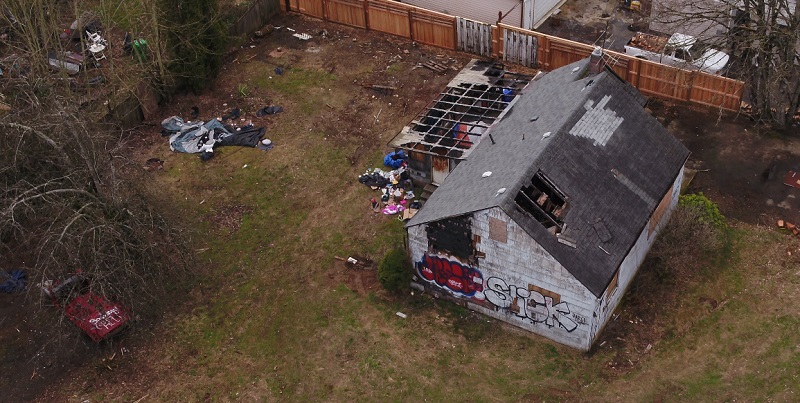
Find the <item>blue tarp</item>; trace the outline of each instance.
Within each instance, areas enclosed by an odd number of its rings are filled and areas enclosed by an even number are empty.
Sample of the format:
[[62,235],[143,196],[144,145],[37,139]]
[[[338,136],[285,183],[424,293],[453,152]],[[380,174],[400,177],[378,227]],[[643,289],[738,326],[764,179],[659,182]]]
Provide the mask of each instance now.
[[396,169],[401,167],[403,163],[407,158],[403,150],[400,150],[391,152],[385,156],[384,161],[384,165],[391,168]]

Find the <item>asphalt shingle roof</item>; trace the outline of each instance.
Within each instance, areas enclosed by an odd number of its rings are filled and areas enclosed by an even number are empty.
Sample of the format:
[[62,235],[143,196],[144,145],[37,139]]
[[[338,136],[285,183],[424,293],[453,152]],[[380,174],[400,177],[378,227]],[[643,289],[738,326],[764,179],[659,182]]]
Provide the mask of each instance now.
[[[584,73],[588,63],[585,59],[546,74],[529,85],[504,117],[488,130],[495,142],[481,141],[468,159],[457,167],[406,226],[413,226],[499,206],[594,294],[600,297],[688,157],[689,151],[656,120],[644,110],[645,98],[629,85],[607,70],[595,75]],[[577,248],[563,244],[541,224],[517,207],[514,198],[539,170],[567,195],[569,209],[563,218],[565,226],[563,235],[575,241]]]

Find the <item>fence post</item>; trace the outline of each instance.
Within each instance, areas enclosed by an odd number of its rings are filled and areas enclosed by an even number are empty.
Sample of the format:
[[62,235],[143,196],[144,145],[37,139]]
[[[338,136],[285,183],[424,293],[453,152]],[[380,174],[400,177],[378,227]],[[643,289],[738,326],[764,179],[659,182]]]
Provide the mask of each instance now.
[[453,26],[454,32],[453,37],[454,41],[453,50],[458,50],[458,19],[457,17],[453,17]]
[[502,28],[497,25],[491,25],[492,33],[492,58],[501,58],[501,53],[503,37]]
[[414,41],[414,36],[413,17],[413,8],[409,8],[408,12],[409,26],[409,35],[411,40]]
[[322,0],[322,18],[324,21],[328,21],[328,17],[327,2],[326,0]]

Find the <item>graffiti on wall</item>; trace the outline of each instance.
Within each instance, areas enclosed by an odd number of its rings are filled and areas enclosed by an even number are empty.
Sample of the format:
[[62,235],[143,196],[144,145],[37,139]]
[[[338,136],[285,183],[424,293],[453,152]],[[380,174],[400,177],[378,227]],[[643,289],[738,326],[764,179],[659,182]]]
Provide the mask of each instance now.
[[[534,323],[542,323],[551,328],[556,326],[569,332],[574,331],[579,325],[587,322],[585,317],[571,313],[568,303],[564,302],[553,304],[553,297],[545,296],[536,291],[507,284],[503,279],[496,277],[491,277],[486,282],[484,293],[486,299],[500,309],[506,310],[521,318],[527,319]],[[574,316],[577,320],[573,320]]]
[[474,297],[482,299],[483,283],[483,276],[479,270],[445,258],[425,254],[420,262],[416,264],[417,271],[421,278],[429,282],[433,282],[440,287],[445,288],[456,294],[469,297]]

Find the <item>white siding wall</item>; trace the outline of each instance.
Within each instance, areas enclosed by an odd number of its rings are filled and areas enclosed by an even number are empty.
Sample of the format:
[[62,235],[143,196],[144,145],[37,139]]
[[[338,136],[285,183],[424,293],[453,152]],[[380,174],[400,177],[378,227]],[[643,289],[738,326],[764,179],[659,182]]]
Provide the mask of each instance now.
[[601,298],[597,299],[592,317],[591,334],[592,343],[594,342],[620,301],[645,258],[657,235],[667,223],[672,212],[677,205],[680,194],[680,188],[683,178],[683,171],[682,169],[672,186],[670,204],[651,235],[649,230],[650,224],[646,225],[635,244],[620,266],[617,286],[612,290],[607,290]]
[[[456,291],[443,281],[444,286],[439,286],[436,281],[426,281],[418,271],[418,281],[466,301],[470,308],[572,347],[587,351],[590,346],[592,318],[597,299],[547,252],[531,238],[499,208],[474,213],[472,219],[472,232],[481,237],[476,249],[485,254],[485,258],[479,259],[478,266],[470,269],[467,264],[454,257],[436,255],[433,259],[441,259],[447,267],[450,273],[470,273],[455,282]],[[428,250],[428,243],[424,225],[409,228],[409,251],[413,262],[422,262]],[[490,217],[506,223],[506,242],[490,239]],[[465,281],[480,284],[483,290],[474,293],[458,291]]]
[[491,24],[496,24],[498,17],[498,12],[506,13],[517,5],[503,20],[505,24],[521,28],[522,6],[519,0],[501,0],[489,1],[467,0],[403,0],[402,2],[408,4],[424,8],[429,10],[470,19]]

